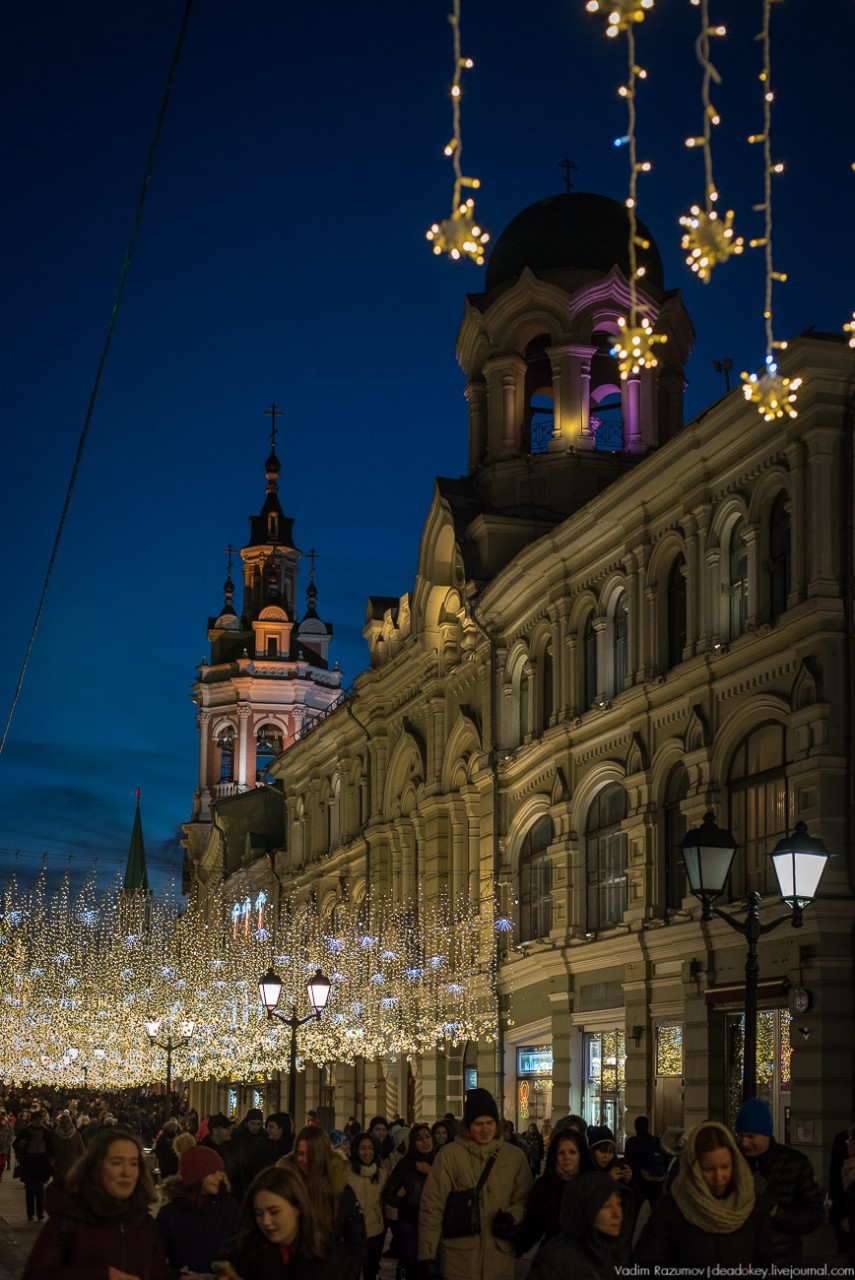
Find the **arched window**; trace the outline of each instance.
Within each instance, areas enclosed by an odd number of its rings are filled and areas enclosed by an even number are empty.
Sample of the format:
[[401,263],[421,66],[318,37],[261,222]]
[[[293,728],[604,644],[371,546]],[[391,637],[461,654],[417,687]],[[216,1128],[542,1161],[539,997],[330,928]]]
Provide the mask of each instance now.
[[267,780],[265,776],[267,770],[275,759],[283,752],[284,746],[282,730],[273,723],[265,723],[258,730],[256,736],[256,783],[262,783]]
[[733,527],[730,538],[729,575],[728,585],[730,602],[730,640],[734,639],[744,633],[748,614],[748,548],[745,538],[745,520],[739,519]]
[[553,714],[554,692],[554,666],[552,650],[549,644],[544,650],[542,655],[541,720],[541,730],[548,727]]
[[589,423],[594,436],[594,446],[596,451],[611,452],[619,452],[623,450],[623,422],[622,395],[619,388],[607,386],[600,387],[596,396],[592,396]]
[[279,534],[278,517],[277,513],[271,511],[268,515],[268,537],[272,540],[278,539]]
[[587,907],[586,926],[588,932],[594,932],[621,922],[627,906],[626,836],[621,827],[627,808],[626,792],[620,784],[614,783],[606,787],[597,795],[588,812],[586,828],[586,854]]
[[628,671],[628,611],[625,592],[620,597],[614,609],[612,630],[613,684],[614,694],[616,695],[623,691]]
[[598,666],[597,655],[598,637],[594,625],[594,612],[588,616],[585,626],[583,638],[584,690],[584,709],[588,709],[595,703],[598,692]]
[[553,828],[551,818],[545,814],[529,828],[522,843],[520,854],[520,941],[526,941],[547,936],[552,929],[552,863],[547,851],[553,837]]
[[667,782],[663,806],[664,826],[664,906],[667,913],[679,909],[689,890],[681,851],[679,845],[688,828],[681,810],[681,802],[688,795],[689,779],[686,767],[678,763],[672,770]]
[[530,683],[530,675],[527,668],[523,667],[520,673],[519,686],[519,710],[518,743],[523,743],[529,731]]
[[226,726],[219,734],[217,743],[220,753],[220,782],[226,783],[234,781],[234,756],[235,732],[233,726]]
[[770,558],[769,564],[770,580],[770,619],[774,622],[786,611],[788,598],[791,587],[791,526],[787,495],[782,491],[776,498],[771,510],[769,528]]
[[667,668],[671,669],[681,662],[687,638],[687,617],[685,561],[682,555],[678,555],[673,562],[668,576],[666,592],[667,622]]
[[778,841],[787,833],[790,824],[789,799],[786,772],[785,730],[781,724],[766,724],[752,731],[742,742],[732,758],[729,779],[729,801],[730,827],[738,846],[731,873],[731,895],[740,898],[750,891],[766,892],[772,888],[771,862],[767,855]]

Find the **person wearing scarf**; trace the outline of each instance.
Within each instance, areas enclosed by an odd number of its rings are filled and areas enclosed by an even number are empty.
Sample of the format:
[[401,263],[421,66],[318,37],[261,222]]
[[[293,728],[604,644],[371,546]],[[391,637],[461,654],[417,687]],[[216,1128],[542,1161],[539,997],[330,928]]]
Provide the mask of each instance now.
[[633,1196],[627,1188],[602,1171],[592,1171],[567,1183],[561,1203],[560,1233],[545,1242],[533,1259],[527,1280],[616,1280],[618,1269],[628,1267],[633,1225]]
[[168,1265],[149,1207],[158,1197],[145,1166],[140,1142],[129,1133],[109,1129],[98,1134],[84,1154],[69,1170],[62,1188],[49,1186],[45,1200],[49,1219],[38,1235],[24,1269],[23,1280],[175,1280],[175,1274]]
[[649,1269],[656,1266],[697,1267],[747,1265],[769,1266],[772,1258],[771,1224],[768,1213],[757,1201],[753,1176],[727,1127],[709,1120],[688,1132],[677,1174],[667,1195],[657,1204],[637,1244],[633,1260]]
[[370,1132],[364,1132],[354,1136],[350,1143],[348,1181],[361,1207],[365,1226],[366,1248],[362,1269],[363,1280],[377,1280],[386,1229],[383,1204],[383,1193],[389,1175],[381,1165],[380,1144]]

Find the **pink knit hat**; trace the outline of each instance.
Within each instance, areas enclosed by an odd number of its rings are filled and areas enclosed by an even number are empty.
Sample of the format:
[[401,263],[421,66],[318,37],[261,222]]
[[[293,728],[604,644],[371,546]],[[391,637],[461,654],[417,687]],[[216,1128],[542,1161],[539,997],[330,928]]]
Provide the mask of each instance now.
[[191,1186],[201,1182],[207,1176],[215,1172],[224,1170],[224,1163],[221,1157],[212,1148],[197,1145],[182,1153],[179,1160],[179,1170],[182,1181],[185,1186]]

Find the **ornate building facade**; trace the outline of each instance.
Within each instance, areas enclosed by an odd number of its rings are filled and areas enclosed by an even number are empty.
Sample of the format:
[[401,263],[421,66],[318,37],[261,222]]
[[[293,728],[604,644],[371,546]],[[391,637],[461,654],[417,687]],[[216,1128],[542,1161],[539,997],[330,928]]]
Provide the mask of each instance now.
[[[694,336],[678,293],[666,290],[658,252],[647,232],[640,309],[665,342],[659,367],[622,382],[610,349],[629,306],[626,211],[603,197],[570,193],[535,204],[512,222],[491,252],[484,293],[468,297],[456,347],[468,403],[469,473],[458,480],[438,479],[424,526],[414,588],[399,598],[369,600],[364,631],[371,661],[340,705],[276,757],[268,771],[282,788],[284,837],[274,856],[287,891],[330,913],[341,894],[425,898],[438,894],[477,898],[492,921],[498,899],[497,1042],[395,1062],[331,1066],[323,1084],[338,1118],[395,1109],[424,1118],[462,1109],[463,1088],[475,1080],[496,1092],[517,1124],[574,1111],[624,1132],[641,1113],[656,1127],[731,1115],[738,1094],[745,945],[722,921],[705,924],[686,884],[677,842],[710,809],[738,840],[730,903],[737,915],[748,891],[761,891],[764,922],[780,913],[767,854],[800,819],[836,854],[800,932],[784,925],[760,943],[759,1077],[778,1127],[820,1164],[834,1134],[853,1111],[853,601],[853,354],[838,336],[809,334],[794,340],[780,362],[785,375],[803,377],[798,418],[770,426],[736,390],[683,426],[683,366]],[[198,800],[216,783],[207,765]],[[219,707],[205,730],[216,741]]]

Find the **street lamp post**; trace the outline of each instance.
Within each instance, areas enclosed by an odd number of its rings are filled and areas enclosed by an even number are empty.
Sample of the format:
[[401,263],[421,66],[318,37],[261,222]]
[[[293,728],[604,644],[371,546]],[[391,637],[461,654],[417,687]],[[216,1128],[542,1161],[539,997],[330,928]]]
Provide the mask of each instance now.
[[765,923],[761,922],[759,910],[760,894],[755,891],[748,894],[746,919],[741,920],[717,907],[714,902],[724,892],[737,846],[731,832],[716,826],[713,813],[707,813],[701,826],[688,832],[679,842],[691,891],[702,903],[702,920],[709,921],[716,915],[747,940],[747,953],[745,972],[745,1021],[743,1045],[743,1101],[756,1095],[757,1014],[759,970],[757,944],[760,938],[788,920],[795,929],[803,926],[803,911],[815,898],[829,853],[823,841],[809,836],[805,822],[797,822],[793,835],[780,840],[770,854],[778,883],[781,899],[790,909],[790,913]]
[[[67,1056],[72,1064],[76,1062],[79,1056],[79,1048],[73,1047],[68,1049]],[[88,1067],[88,1063],[83,1062],[82,1067],[84,1092],[87,1087]]]
[[167,1053],[166,1080],[165,1119],[169,1118],[171,1110],[172,1055],[174,1050],[189,1043],[195,1028],[195,1023],[191,1020],[184,1020],[179,1025],[180,1035],[174,1038],[170,1029],[167,1035],[165,1042],[158,1039],[161,1025],[160,1018],[147,1021],[144,1025],[151,1045],[158,1047]]
[[262,1003],[270,1020],[280,1020],[290,1027],[289,1086],[288,1102],[289,1112],[296,1126],[296,1066],[297,1046],[296,1033],[298,1028],[310,1021],[321,1018],[328,1001],[331,983],[318,969],[306,985],[312,1012],[302,1018],[298,1018],[295,1009],[289,1016],[279,1010],[278,1006],[283,983],[271,966],[258,983]]

